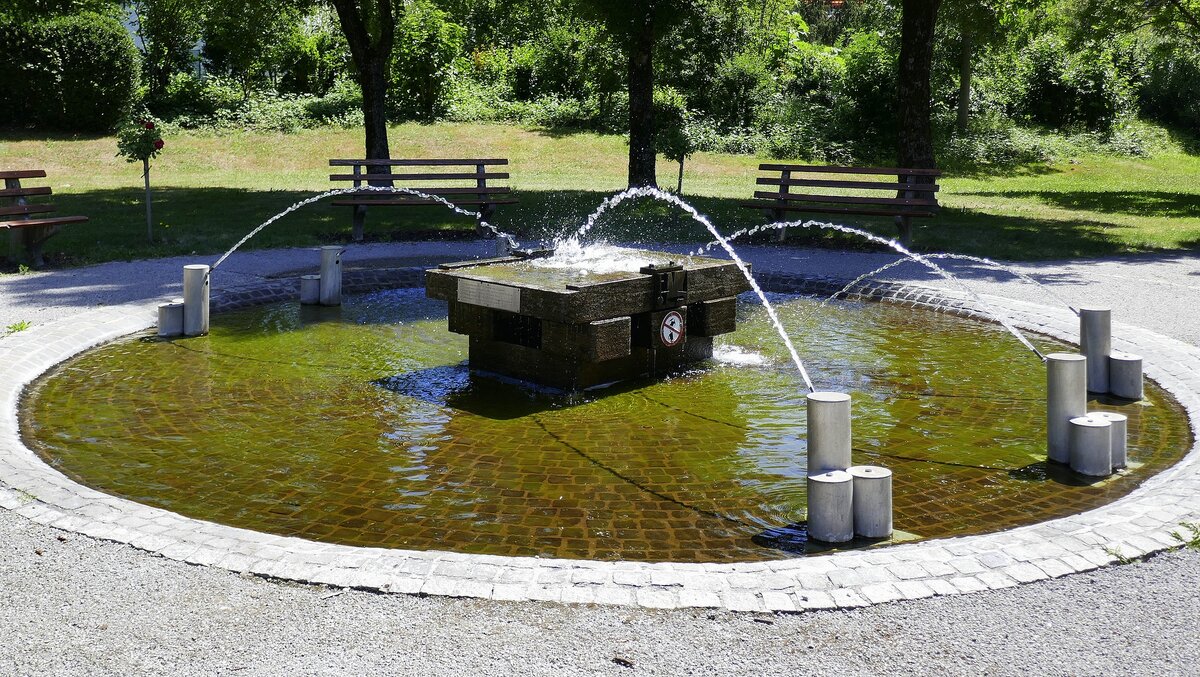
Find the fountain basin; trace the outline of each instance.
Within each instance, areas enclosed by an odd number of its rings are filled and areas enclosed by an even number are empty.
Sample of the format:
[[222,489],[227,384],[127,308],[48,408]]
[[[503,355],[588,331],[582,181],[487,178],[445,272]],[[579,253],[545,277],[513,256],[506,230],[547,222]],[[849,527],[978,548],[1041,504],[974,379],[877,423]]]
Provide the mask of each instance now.
[[[97,351],[58,367],[59,381],[78,380],[94,359],[88,388],[59,394],[53,373],[29,392],[22,420],[26,441],[55,467],[94,487],[201,519],[334,543],[496,554],[663,561],[746,561],[794,557],[804,546],[802,516],[804,475],[802,397],[789,364],[752,306],[741,307],[746,322],[721,352],[725,362],[659,382],[633,384],[590,397],[540,395],[489,379],[474,379],[461,366],[466,340],[446,340],[443,311],[415,290],[351,299],[345,308],[304,310],[289,304],[218,315],[210,339],[174,342],[128,339],[103,350],[121,353],[119,366]],[[1138,472],[1103,483],[1083,482],[1040,464],[1040,364],[1019,355],[1002,332],[986,325],[880,305],[846,306],[818,318],[799,301],[784,303],[788,328],[801,334],[820,325],[835,343],[806,345],[820,373],[836,379],[863,404],[856,463],[881,461],[896,471],[897,528],[926,538],[986,532],[1088,510],[1120,496],[1177,458],[1188,444],[1186,422],[1168,397],[1156,390],[1138,414]],[[959,338],[931,342],[931,328],[949,322],[969,330]],[[971,369],[956,369],[965,350],[975,351]],[[906,364],[912,368],[902,380],[883,381]],[[878,320],[875,331],[858,322],[865,312]],[[180,411],[201,412],[202,418],[180,417]],[[1033,383],[1031,394],[1010,390]]]

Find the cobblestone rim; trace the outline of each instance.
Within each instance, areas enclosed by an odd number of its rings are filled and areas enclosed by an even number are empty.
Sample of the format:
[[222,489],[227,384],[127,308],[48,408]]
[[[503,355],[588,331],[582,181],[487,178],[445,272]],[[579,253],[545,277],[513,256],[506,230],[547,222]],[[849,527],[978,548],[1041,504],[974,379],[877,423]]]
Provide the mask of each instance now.
[[[857,607],[897,600],[998,589],[1088,570],[1173,547],[1180,522],[1200,520],[1200,443],[1196,442],[1182,460],[1117,501],[1085,513],[1000,532],[770,562],[721,564],[618,562],[513,557],[331,545],[204,522],[111,496],[72,481],[37,458],[19,439],[17,409],[24,386],[51,367],[83,350],[154,325],[157,301],[100,308],[23,331],[0,342],[0,446],[0,505],[43,525],[132,546],[169,559],[279,579],[383,592],[669,608],[723,608],[737,611],[778,612]],[[1200,438],[1200,348],[1142,329],[1116,323],[1113,348],[1143,355],[1148,375],[1170,392],[1185,408],[1194,439]],[[962,295],[917,285],[870,283],[856,289],[852,296],[990,320]],[[1074,342],[1077,318],[1067,310],[990,296],[986,298],[1023,328]],[[297,280],[279,280],[213,293],[213,311],[296,298]],[[347,271],[343,284],[349,292],[422,284],[421,269]],[[844,281],[766,273],[758,278],[767,290],[831,294]]]

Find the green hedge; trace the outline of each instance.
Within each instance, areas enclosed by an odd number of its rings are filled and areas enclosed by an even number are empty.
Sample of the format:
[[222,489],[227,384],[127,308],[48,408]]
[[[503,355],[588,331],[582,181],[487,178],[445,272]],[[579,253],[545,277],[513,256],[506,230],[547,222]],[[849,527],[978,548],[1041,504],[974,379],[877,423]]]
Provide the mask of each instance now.
[[136,96],[139,68],[139,54],[124,26],[114,18],[93,14],[82,14],[54,18],[36,23],[0,23],[0,88],[0,123],[19,126],[85,132],[102,132],[111,130],[128,118]]

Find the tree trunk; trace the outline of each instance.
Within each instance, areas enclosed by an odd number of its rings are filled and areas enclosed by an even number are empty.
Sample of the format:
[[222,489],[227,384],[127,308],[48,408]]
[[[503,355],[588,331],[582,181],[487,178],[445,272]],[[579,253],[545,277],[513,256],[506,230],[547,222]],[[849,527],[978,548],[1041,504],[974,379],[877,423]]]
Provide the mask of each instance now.
[[152,198],[150,178],[150,167],[148,159],[143,158],[145,193],[146,215],[147,234],[149,243],[153,243],[152,214]]
[[[390,159],[390,153],[387,129],[386,101],[387,81],[384,65],[376,59],[369,63],[360,77],[360,84],[363,94],[362,108],[364,119],[365,143],[365,159]],[[368,167],[368,173],[373,173],[376,167]]]
[[[388,73],[393,46],[395,25],[391,0],[331,0],[348,43],[357,80],[363,95],[362,109],[364,117],[365,159],[390,159],[387,132],[386,99],[388,87]],[[388,167],[368,167],[368,173],[390,173]]]
[[968,132],[971,95],[972,63],[972,39],[969,33],[963,30],[961,49],[959,57],[959,81],[956,128],[959,135],[964,135]]
[[654,140],[653,87],[653,51],[654,37],[652,16],[648,8],[641,23],[630,37],[628,77],[629,103],[629,152],[628,187],[656,186],[656,153]]
[[680,158],[679,163],[677,186],[677,195],[682,196],[682,190],[685,158]]
[[932,168],[936,166],[932,142],[930,77],[935,23],[941,0],[903,0],[903,12],[898,83],[899,129],[898,166],[912,168]]

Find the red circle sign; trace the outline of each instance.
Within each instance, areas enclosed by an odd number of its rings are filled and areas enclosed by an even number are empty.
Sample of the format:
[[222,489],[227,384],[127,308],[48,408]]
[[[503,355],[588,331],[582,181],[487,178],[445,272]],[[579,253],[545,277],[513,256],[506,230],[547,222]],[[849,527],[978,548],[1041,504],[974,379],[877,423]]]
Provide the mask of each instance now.
[[664,346],[669,347],[673,347],[679,344],[683,341],[685,333],[684,320],[681,314],[677,311],[670,311],[663,317],[660,328],[660,338]]

